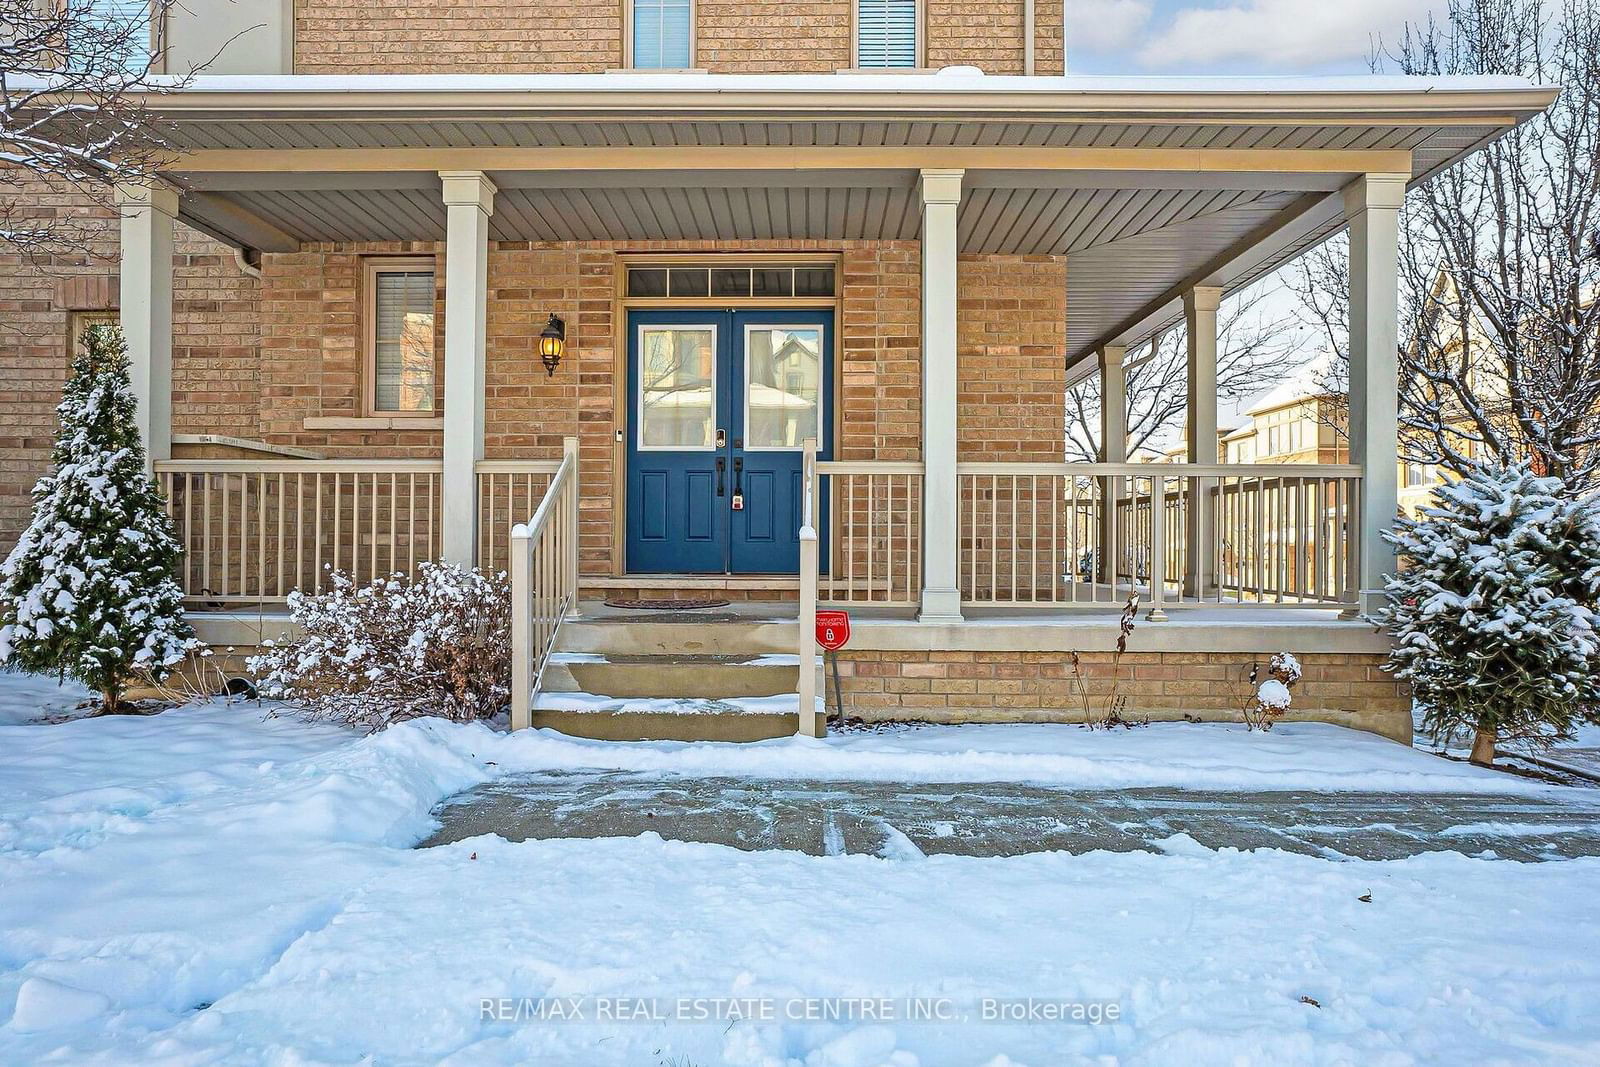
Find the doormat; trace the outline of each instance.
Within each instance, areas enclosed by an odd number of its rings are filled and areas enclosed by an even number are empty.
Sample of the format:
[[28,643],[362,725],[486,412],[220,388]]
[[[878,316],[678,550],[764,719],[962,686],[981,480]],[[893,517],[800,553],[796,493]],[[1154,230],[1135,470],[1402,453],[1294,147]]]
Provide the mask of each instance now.
[[682,599],[639,599],[615,598],[604,601],[607,606],[622,609],[647,610],[680,610],[716,608],[728,606],[731,601],[722,598]]

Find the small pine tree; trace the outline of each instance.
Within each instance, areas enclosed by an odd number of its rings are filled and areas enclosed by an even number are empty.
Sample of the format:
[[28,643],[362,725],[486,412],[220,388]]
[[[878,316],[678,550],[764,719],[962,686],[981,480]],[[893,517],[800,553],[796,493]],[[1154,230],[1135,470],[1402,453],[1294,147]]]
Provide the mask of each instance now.
[[1536,476],[1526,463],[1509,467],[1483,466],[1436,490],[1434,502],[1415,520],[1401,519],[1389,540],[1398,547],[1401,566],[1386,588],[1388,604],[1379,617],[1397,640],[1387,667],[1409,684],[1424,713],[1424,726],[1437,741],[1465,729],[1473,732],[1472,762],[1492,764],[1498,740],[1518,739],[1544,745],[1569,736],[1573,724],[1595,716],[1600,691],[1600,498],[1575,496],[1556,479]]
[[146,452],[137,430],[126,347],[118,327],[98,324],[85,332],[84,350],[77,354],[57,412],[61,425],[52,455],[55,470],[35,484],[33,520],[0,568],[0,664],[25,670],[70,676],[101,694],[103,713],[116,712],[130,681],[142,676],[160,682],[197,644],[182,614],[182,592],[174,576],[181,549],[157,488],[145,472]]

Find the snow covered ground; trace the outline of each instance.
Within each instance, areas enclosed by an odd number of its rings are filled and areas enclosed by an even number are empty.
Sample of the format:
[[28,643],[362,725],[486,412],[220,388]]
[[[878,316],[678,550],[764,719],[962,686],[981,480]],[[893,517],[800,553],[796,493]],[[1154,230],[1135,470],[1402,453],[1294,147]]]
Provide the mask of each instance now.
[[[1329,727],[1283,726],[1264,737],[1221,726],[1171,725],[1109,735],[1059,727],[934,729],[749,745],[610,745],[422,721],[370,737],[263,716],[255,706],[196,705],[153,716],[17,726],[29,707],[72,702],[25,680],[0,679],[0,1062],[338,1063],[745,1064],[1053,1064],[1065,1062],[1595,1062],[1600,1056],[1600,860],[1524,864],[1443,852],[1383,863],[1203,848],[1179,836],[1152,853],[1037,854],[1005,859],[818,857],[639,838],[505,842],[490,836],[414,851],[440,798],[503,773],[578,766],[764,776],[1272,788],[1564,794]],[[986,997],[1015,1012],[1089,1014],[1102,1021],[983,1020]]]

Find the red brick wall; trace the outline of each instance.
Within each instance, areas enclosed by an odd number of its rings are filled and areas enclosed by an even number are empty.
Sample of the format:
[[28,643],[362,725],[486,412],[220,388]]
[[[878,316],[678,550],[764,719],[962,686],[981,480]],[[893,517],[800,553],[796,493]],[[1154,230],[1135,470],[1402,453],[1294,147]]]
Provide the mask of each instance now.
[[960,325],[958,335],[960,459],[972,461],[1060,461],[1064,456],[1066,269],[1064,256],[962,256],[958,286]]
[[412,0],[404,5],[355,3],[345,0],[295,0],[295,72],[300,73],[369,73],[508,72],[553,73],[598,72],[622,66],[622,0],[534,0]]
[[[30,487],[46,469],[56,424],[55,410],[67,371],[69,334],[73,311],[107,311],[117,306],[115,226],[109,212],[95,208],[79,194],[34,182],[16,194],[34,219],[58,215],[98,221],[90,253],[29,262],[11,250],[0,250],[0,372],[6,384],[0,391],[0,551],[7,551],[30,517]],[[250,437],[256,434],[259,284],[236,267],[230,250],[181,225],[177,228],[174,261],[174,432],[204,432]]]
[[262,268],[259,423],[260,436],[272,443],[310,448],[333,455],[376,455],[430,458],[439,456],[442,437],[437,425],[408,429],[383,427],[326,429],[306,425],[306,419],[361,417],[367,413],[362,311],[364,262],[370,256],[429,255],[436,256],[435,353],[436,409],[443,409],[443,245],[421,242],[305,246],[299,253],[265,255]]
[[[402,7],[353,3],[349,0],[295,0],[295,70],[300,73],[422,73],[455,72],[597,73],[623,66],[624,0],[474,0],[413,0]],[[829,73],[852,66],[852,0],[754,0],[697,0],[695,65],[714,72]],[[996,74],[1023,74],[1023,0],[926,0],[924,35],[926,66],[975,65]],[[1062,9],[1059,0],[1038,0],[1035,27],[1036,73],[1061,74]]]
[[803,72],[830,73],[853,66],[851,55],[853,0],[814,0],[802,3],[791,0],[698,0],[696,65],[717,73]]
[[[585,486],[583,555],[586,572],[607,573],[611,564],[614,494],[616,273],[621,252],[741,251],[834,252],[840,255],[839,373],[841,458],[915,460],[921,455],[920,267],[916,242],[801,242],[496,244],[490,251],[485,454],[490,458],[550,458],[559,454],[563,436],[580,436]],[[175,430],[226,434],[345,456],[438,457],[442,436],[436,425],[317,425],[316,419],[355,419],[364,413],[362,264],[365,256],[434,254],[443,279],[443,247],[428,243],[306,246],[301,252],[265,255],[260,283],[238,270],[229,251],[186,231],[175,266]],[[975,256],[961,264],[962,454],[1059,456],[1064,267],[1056,260]],[[70,307],[113,305],[114,235],[108,231],[103,260],[48,264],[42,271],[0,258],[0,362],[20,386],[0,400],[8,431],[0,441],[0,539],[9,544],[28,516],[27,490],[45,467],[63,373]],[[570,329],[566,361],[554,377],[547,377],[534,352],[535,338],[551,311],[564,316]],[[443,290],[436,305],[442,407]]]

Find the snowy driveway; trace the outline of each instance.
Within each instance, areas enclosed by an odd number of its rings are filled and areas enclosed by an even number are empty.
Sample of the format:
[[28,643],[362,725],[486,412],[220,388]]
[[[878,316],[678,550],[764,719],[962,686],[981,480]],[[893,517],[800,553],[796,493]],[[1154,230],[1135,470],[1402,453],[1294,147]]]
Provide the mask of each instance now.
[[1209,849],[1275,849],[1311,855],[1387,860],[1440,850],[1526,861],[1600,855],[1600,790],[1569,790],[1559,800],[1479,794],[1424,794],[1289,791],[1231,792],[1144,788],[1124,790],[1072,790],[1013,783],[920,784],[679,776],[637,772],[564,772],[504,776],[448,799],[435,811],[443,826],[421,844],[425,847],[493,833],[508,840],[625,837],[654,832],[668,839],[730,846],[744,850],[787,849],[816,855],[865,854],[897,859],[942,854],[997,857],[1048,851],[1082,854],[1098,850],[1160,852],[1164,841],[1180,834]]

